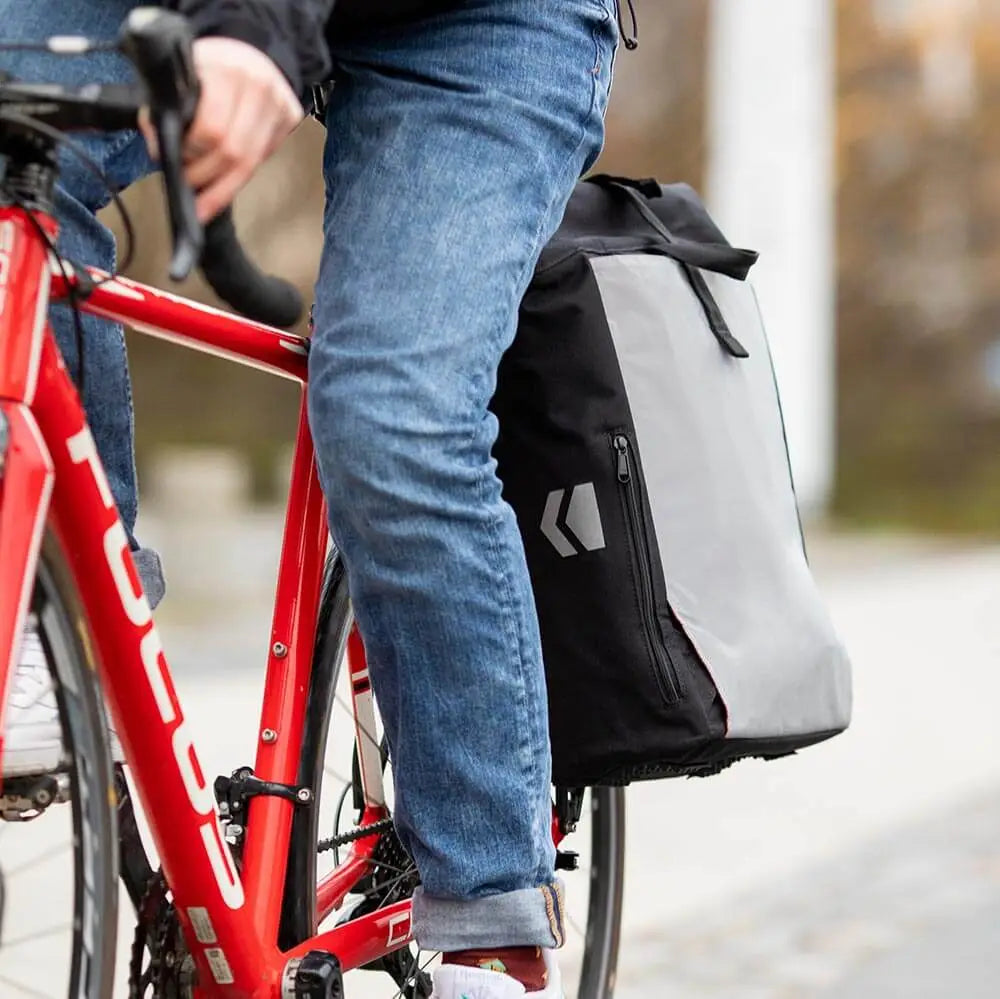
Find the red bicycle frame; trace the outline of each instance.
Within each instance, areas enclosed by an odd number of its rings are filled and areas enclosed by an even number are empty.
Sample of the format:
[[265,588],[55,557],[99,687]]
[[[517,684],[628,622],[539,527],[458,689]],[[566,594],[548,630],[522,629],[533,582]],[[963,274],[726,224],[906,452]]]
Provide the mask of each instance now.
[[[46,322],[49,297],[65,297],[68,289],[35,225],[20,208],[0,208],[0,695],[5,695],[28,604],[42,535],[46,524],[62,546],[83,603],[103,686],[199,977],[199,996],[278,998],[288,961],[313,949],[335,953],[346,971],[408,943],[412,937],[409,900],[385,907],[282,952],[277,941],[294,804],[277,796],[252,798],[240,875],[221,833],[212,786],[200,766],[167,663],[80,401]],[[303,386],[296,450],[291,478],[254,772],[262,780],[291,785],[296,783],[327,536],[326,517],[306,415],[307,340],[120,278],[94,273],[97,284],[80,307],[144,332],[294,379]],[[318,919],[337,908],[368,867],[377,835],[354,842],[346,858],[317,888]],[[355,632],[348,645],[358,732],[370,731],[374,716],[362,643]],[[366,805],[363,824],[386,817],[378,748],[359,738]],[[36,213],[35,219],[54,238],[57,226],[50,217]]]

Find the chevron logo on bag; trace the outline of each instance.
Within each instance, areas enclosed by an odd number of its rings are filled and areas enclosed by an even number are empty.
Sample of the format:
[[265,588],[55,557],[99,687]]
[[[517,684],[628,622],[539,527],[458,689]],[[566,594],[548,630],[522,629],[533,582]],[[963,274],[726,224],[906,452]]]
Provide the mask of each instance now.
[[567,490],[559,489],[551,491],[547,498],[540,527],[543,534],[563,558],[579,554],[581,550],[592,551],[604,549],[606,544],[593,481],[578,485],[570,490],[568,502],[564,505]]

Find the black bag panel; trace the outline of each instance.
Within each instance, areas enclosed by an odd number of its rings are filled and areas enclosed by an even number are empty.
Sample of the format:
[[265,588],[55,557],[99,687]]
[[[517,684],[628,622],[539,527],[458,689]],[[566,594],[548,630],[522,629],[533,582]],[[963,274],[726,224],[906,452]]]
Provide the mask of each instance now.
[[838,729],[803,736],[789,736],[766,739],[737,739],[714,742],[701,747],[696,757],[692,756],[680,764],[672,751],[667,757],[662,752],[662,746],[652,747],[648,754],[637,760],[620,754],[606,761],[607,766],[594,768],[579,786],[624,786],[634,781],[684,777],[703,777],[715,775],[740,760],[755,759],[770,761],[794,755],[801,749],[810,747],[841,734],[844,730]]
[[[619,432],[636,438],[598,289],[587,259],[577,253],[532,285],[523,304],[518,336],[501,363],[492,407],[501,427],[494,451],[505,497],[516,512],[527,555],[539,617],[548,684],[554,779],[564,786],[591,784],[644,760],[668,741],[682,756],[699,753],[706,737],[724,739],[725,723],[714,686],[670,611],[636,451],[636,481],[646,529],[637,540],[630,529],[612,442]],[[604,546],[590,551],[567,522],[571,498],[576,488],[592,489],[599,513]],[[647,624],[635,543],[644,544],[652,573],[654,620]],[[675,695],[647,635],[651,626],[674,664],[677,682]],[[562,554],[541,528],[549,505],[560,545],[573,554]]]

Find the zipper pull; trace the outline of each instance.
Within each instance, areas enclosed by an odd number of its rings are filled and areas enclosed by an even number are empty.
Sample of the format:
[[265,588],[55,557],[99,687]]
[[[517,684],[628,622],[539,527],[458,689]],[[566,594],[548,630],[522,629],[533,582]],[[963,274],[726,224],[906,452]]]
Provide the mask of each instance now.
[[629,443],[627,438],[621,435],[614,437],[613,445],[617,455],[617,478],[620,483],[628,483],[631,479],[631,474],[629,458]]

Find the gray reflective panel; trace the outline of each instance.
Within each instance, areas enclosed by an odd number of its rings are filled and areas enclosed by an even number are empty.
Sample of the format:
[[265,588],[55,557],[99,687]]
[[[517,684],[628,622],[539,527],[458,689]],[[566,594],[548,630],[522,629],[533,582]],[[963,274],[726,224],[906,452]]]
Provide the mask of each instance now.
[[605,541],[594,484],[590,482],[577,486],[573,491],[565,520],[566,526],[576,537],[587,551],[595,551],[605,548]]
[[679,266],[669,259],[650,255],[601,257],[592,260],[628,395],[671,606],[709,669],[727,708],[729,737],[770,737],[841,729],[849,722],[851,698],[849,665],[808,568],[802,548],[770,358],[755,298],[750,285],[705,271],[705,277],[734,334],[750,351],[750,359],[734,359],[720,348]]

